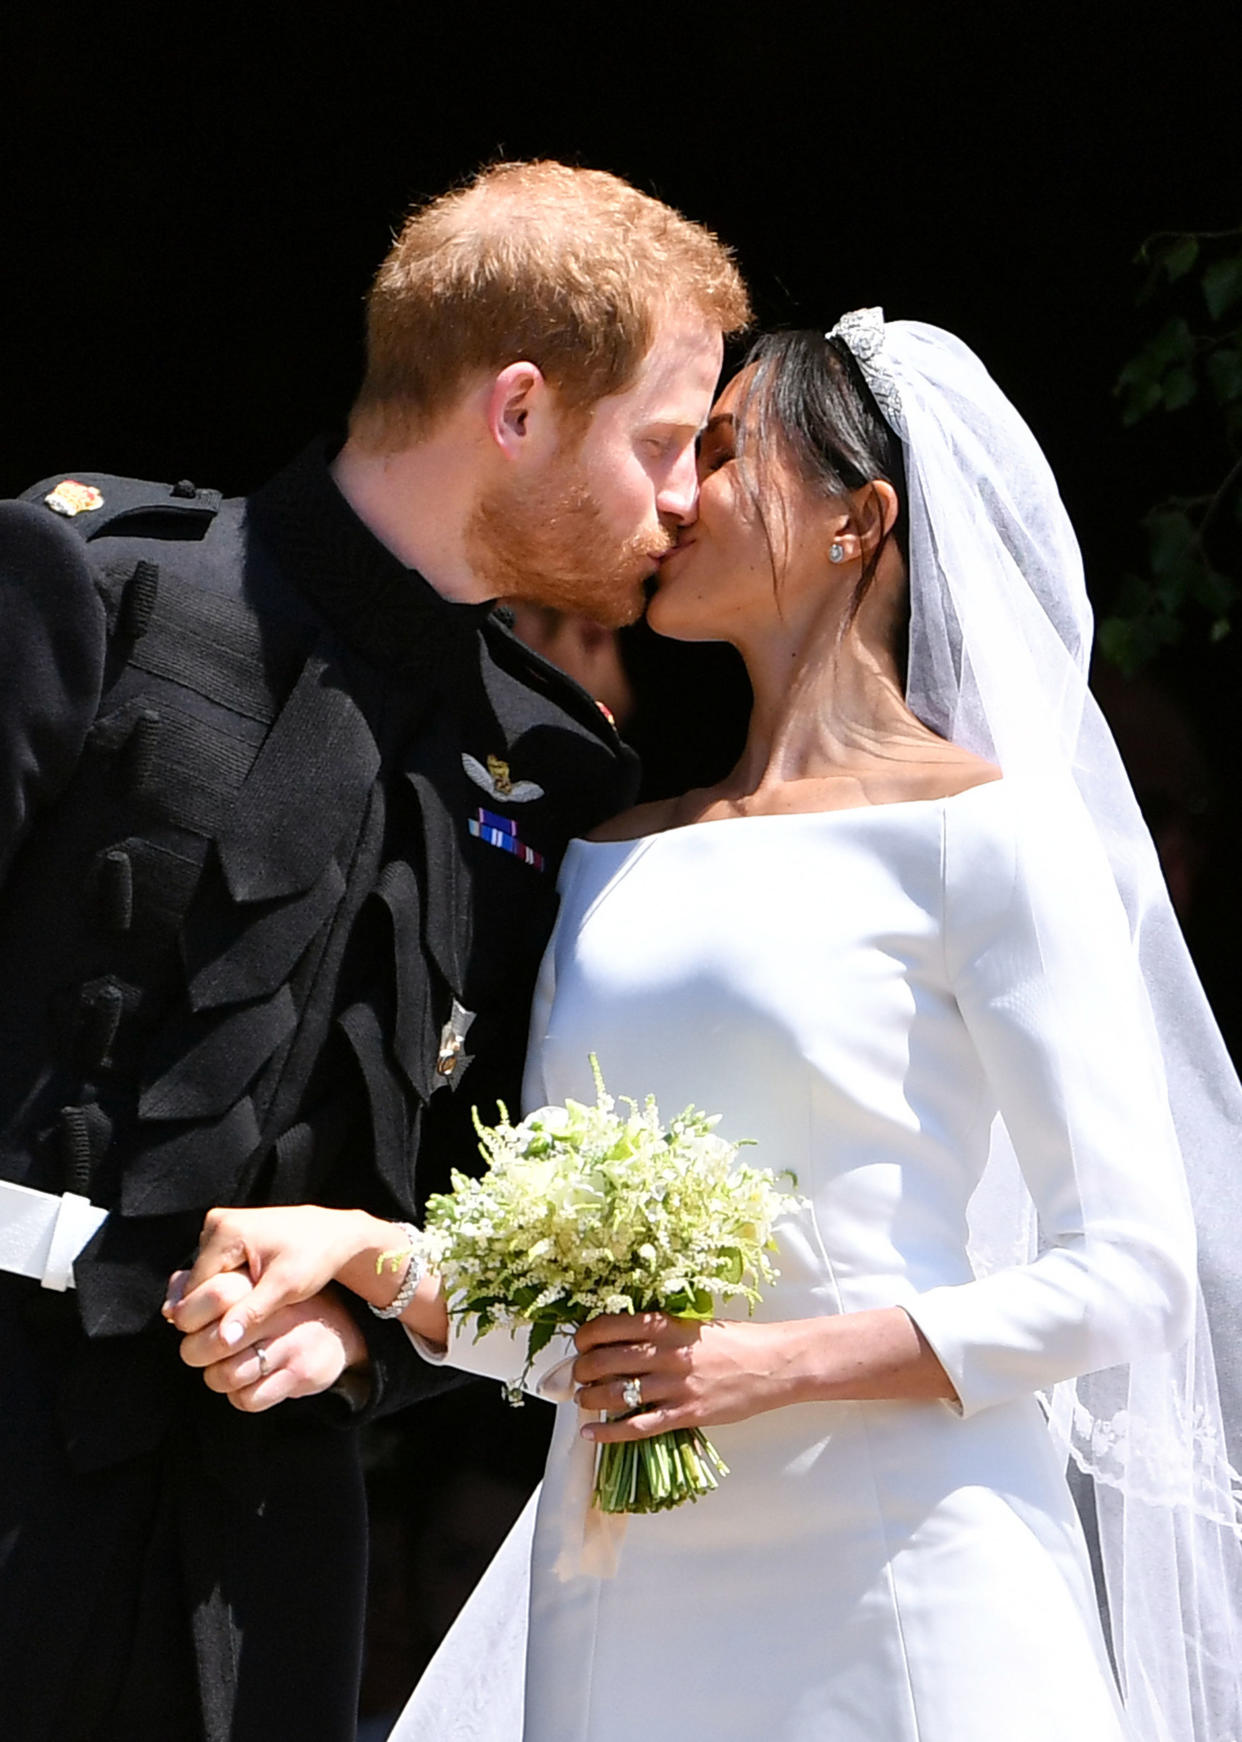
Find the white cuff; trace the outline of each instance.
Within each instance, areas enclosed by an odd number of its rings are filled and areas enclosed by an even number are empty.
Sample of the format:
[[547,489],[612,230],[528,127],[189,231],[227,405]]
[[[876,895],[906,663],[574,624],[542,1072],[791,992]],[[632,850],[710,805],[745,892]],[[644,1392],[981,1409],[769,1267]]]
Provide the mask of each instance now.
[[963,1417],[973,1412],[973,1408],[967,1408],[962,1399],[960,1381],[962,1364],[957,1350],[940,1335],[933,1312],[927,1315],[932,1321],[932,1331],[925,1325],[922,1307],[927,1295],[920,1295],[912,1303],[906,1300],[900,1305],[939,1361],[955,1390],[954,1396],[938,1400],[956,1416]]
[[476,1316],[451,1319],[448,1346],[432,1344],[405,1326],[408,1337],[421,1358],[434,1365],[446,1364],[480,1377],[493,1378],[511,1389],[519,1386],[532,1395],[554,1402],[566,1401],[573,1395],[572,1364],[578,1352],[570,1334],[558,1331],[530,1364],[530,1372],[525,1372],[530,1332],[527,1326],[514,1330],[497,1326],[478,1337]]

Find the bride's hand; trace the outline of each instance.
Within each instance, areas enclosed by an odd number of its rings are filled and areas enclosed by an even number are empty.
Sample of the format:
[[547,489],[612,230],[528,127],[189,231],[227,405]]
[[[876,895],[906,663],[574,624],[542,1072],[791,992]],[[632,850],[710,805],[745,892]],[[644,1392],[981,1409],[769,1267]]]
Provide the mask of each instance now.
[[[954,1388],[938,1358],[909,1314],[898,1306],[779,1322],[691,1321],[661,1314],[609,1315],[590,1320],[575,1334],[579,1353],[573,1369],[581,1407],[626,1418],[584,1425],[583,1436],[598,1441],[638,1440],[673,1428],[738,1422],[763,1411],[796,1402],[894,1399],[955,1401]],[[641,1407],[627,1415],[626,1381],[639,1383]]]
[[[182,1333],[201,1333],[213,1326],[222,1351],[239,1348],[276,1310],[310,1300],[364,1252],[374,1239],[375,1219],[358,1212],[299,1205],[256,1208],[215,1208],[207,1214],[193,1267],[173,1277],[163,1313]],[[253,1283],[239,1301],[231,1278],[240,1271]],[[392,1243],[399,1239],[394,1229],[388,1229]]]
[[[790,1365],[782,1324],[724,1321],[699,1322],[652,1313],[635,1315],[605,1315],[591,1320],[575,1334],[579,1353],[572,1369],[580,1407],[624,1419],[585,1425],[584,1436],[601,1442],[639,1439],[679,1427],[735,1422],[792,1400],[789,1393]],[[640,1410],[628,1414],[625,1385],[637,1379],[642,1398]]]

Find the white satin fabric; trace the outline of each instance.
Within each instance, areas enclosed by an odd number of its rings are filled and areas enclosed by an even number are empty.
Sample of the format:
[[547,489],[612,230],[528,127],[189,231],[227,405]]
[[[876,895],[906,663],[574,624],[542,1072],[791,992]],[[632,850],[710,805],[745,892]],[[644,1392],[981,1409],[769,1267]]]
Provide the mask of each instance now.
[[[444,1641],[424,1671],[415,1694],[390,1737],[390,1742],[420,1738],[431,1742],[523,1742],[522,1691],[525,1677],[531,1545],[539,1492],[530,1499]],[[476,1641],[481,1649],[462,1655],[466,1641]]]
[[[562,871],[562,914],[546,959],[532,1042],[527,1104],[592,1096],[587,1054],[596,1051],[612,1093],[655,1096],[668,1116],[689,1102],[722,1115],[723,1134],[757,1140],[747,1159],[795,1172],[803,1203],[779,1225],[781,1276],[757,1312],[773,1321],[900,1304],[921,1326],[954,1381],[961,1403],[800,1404],[711,1431],[733,1474],[699,1505],[631,1522],[614,1579],[556,1577],[580,1457],[575,1406],[561,1404],[532,1549],[524,1742],[962,1742],[1110,1742],[1130,1735],[1114,1688],[1079,1526],[1036,1395],[1065,1377],[1185,1340],[1192,1313],[1194,1249],[1162,1082],[1132,1064],[1146,1054],[1148,1017],[1125,917],[1095,845],[1049,783],[1005,778],[945,800],[698,824],[627,843],[574,843]],[[1043,1249],[1034,1261],[976,1279],[967,1252],[967,1204],[983,1170],[998,1109],[1039,1210]],[[488,1635],[464,1618],[442,1651],[437,1690],[419,1689],[397,1734],[403,1742],[498,1742],[511,1737],[520,1690],[495,1688],[495,1729],[459,1725],[454,1695],[489,1657]],[[449,1352],[456,1365],[513,1377],[522,1369],[521,1340],[494,1333],[474,1344],[467,1327]],[[564,1346],[543,1357],[533,1380],[565,1393]]]

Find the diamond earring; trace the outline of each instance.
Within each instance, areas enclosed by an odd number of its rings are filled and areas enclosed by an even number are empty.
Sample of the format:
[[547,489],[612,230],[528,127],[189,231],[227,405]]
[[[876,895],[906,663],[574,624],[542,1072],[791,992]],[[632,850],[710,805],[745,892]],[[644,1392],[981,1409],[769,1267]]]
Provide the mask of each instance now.
[[831,562],[837,564],[843,561],[845,556],[845,550],[841,543],[834,541],[830,546],[828,555]]

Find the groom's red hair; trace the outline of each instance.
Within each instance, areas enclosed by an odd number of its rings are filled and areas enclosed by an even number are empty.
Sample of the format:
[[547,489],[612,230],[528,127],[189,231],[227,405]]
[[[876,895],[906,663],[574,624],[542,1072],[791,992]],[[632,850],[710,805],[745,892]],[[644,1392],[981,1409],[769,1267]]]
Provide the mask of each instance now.
[[609,173],[544,162],[498,164],[483,170],[467,185],[434,199],[411,214],[376,276],[367,304],[367,370],[349,422],[352,439],[371,451],[396,450],[419,438],[456,398],[469,378],[523,359],[537,365],[571,413],[627,387],[649,349],[661,317],[675,311],[727,334],[749,324],[748,296],[730,252],[711,232]]

